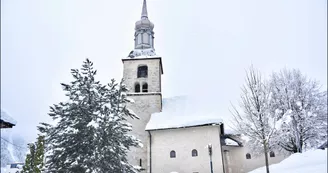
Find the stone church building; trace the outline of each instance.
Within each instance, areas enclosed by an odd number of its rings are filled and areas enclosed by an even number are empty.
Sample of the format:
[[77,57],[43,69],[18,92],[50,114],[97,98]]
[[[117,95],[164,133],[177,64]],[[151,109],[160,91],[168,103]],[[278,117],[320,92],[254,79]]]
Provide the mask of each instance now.
[[[162,61],[162,57],[158,56],[155,52],[154,45],[154,24],[149,20],[147,11],[146,0],[144,0],[142,10],[141,19],[135,23],[134,48],[127,57],[122,59],[123,65],[123,77],[127,86],[130,90],[128,96],[134,100],[134,103],[127,105],[141,118],[138,120],[129,120],[133,127],[132,134],[142,141],[144,147],[140,148],[132,148],[128,156],[130,164],[139,166],[143,169],[142,173],[210,173],[212,169],[214,173],[241,173],[249,171],[259,167],[264,166],[264,159],[260,157],[255,159],[252,154],[243,144],[245,142],[239,135],[225,132],[224,124],[219,114],[208,114],[201,110],[195,111],[195,105],[200,104],[197,99],[190,99],[184,96],[165,99],[162,96],[161,77],[164,73]],[[274,152],[270,152],[269,160],[270,164],[280,162],[285,157],[276,155]]]

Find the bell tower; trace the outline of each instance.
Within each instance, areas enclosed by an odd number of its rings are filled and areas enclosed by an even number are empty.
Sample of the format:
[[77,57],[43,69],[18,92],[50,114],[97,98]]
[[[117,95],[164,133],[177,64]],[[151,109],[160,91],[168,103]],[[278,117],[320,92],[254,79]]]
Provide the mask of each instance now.
[[150,154],[149,147],[150,146],[149,135],[145,130],[145,128],[150,118],[151,114],[162,111],[161,77],[163,73],[162,58],[155,53],[154,44],[154,24],[149,20],[148,16],[146,0],[143,0],[141,19],[135,23],[134,48],[127,57],[122,59],[123,65],[123,74],[124,82],[129,89],[128,96],[134,100],[134,103],[127,105],[130,109],[134,111],[140,119],[129,119],[129,121],[132,125],[133,128],[131,134],[142,141],[144,147],[140,148],[131,148],[128,154],[128,159],[130,164],[140,166],[144,169],[143,173],[149,172],[150,163],[149,158]]

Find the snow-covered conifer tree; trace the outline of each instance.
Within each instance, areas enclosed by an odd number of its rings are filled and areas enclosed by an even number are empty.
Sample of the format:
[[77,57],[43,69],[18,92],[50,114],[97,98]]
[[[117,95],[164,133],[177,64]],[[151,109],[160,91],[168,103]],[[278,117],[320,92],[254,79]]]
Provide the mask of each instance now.
[[289,70],[285,69],[277,73],[273,73],[270,84],[272,88],[272,101],[273,103],[272,108],[279,113],[279,121],[281,122],[278,128],[279,134],[278,138],[275,141],[280,147],[289,152],[301,152],[307,148],[316,148],[326,141],[327,141],[327,91],[320,91],[319,85],[316,81],[310,80],[298,70]]
[[35,145],[36,147],[34,162],[35,169],[34,173],[40,173],[45,169],[44,166],[44,155],[45,151],[44,140],[44,136],[40,135],[39,135],[37,139],[37,141]]
[[28,144],[29,148],[29,152],[26,157],[24,166],[23,167],[22,173],[41,173],[44,169],[44,149],[45,151],[44,144],[44,137],[45,136],[39,135],[35,144],[33,143]]
[[26,157],[24,166],[23,167],[22,173],[34,173],[34,167],[35,169],[34,161],[36,149],[34,143],[30,143],[29,145],[28,143],[29,151],[29,152]]
[[71,72],[75,79],[69,84],[62,84],[64,90],[68,99],[68,101],[51,106],[49,115],[58,123],[55,125],[51,125],[44,123],[38,129],[46,135],[46,146],[47,150],[46,165],[47,172],[60,173],[83,173],[124,172],[128,173],[137,171],[138,170],[128,163],[126,158],[126,154],[130,146],[137,146],[140,142],[132,136],[126,134],[132,129],[131,125],[126,122],[126,117],[138,118],[134,113],[125,107],[125,103],[129,102],[125,94],[127,89],[122,83],[118,84],[113,80],[109,85],[101,85],[100,82],[95,80],[96,70],[93,69],[93,63],[87,59],[83,64],[81,71],[74,69]]
[[105,98],[109,99],[109,105],[103,105],[101,110],[102,114],[95,120],[99,130],[97,138],[96,154],[97,160],[97,166],[96,172],[134,172],[140,168],[130,165],[127,161],[127,152],[131,146],[136,146],[140,145],[140,141],[135,138],[127,133],[132,130],[132,126],[127,121],[128,117],[134,118],[138,118],[131,110],[126,108],[126,103],[131,101],[127,97],[126,93],[127,89],[122,80],[118,85],[113,79],[109,85],[109,91],[104,94]]
[[234,107],[233,115],[234,119],[233,123],[235,128],[240,134],[245,134],[250,140],[247,144],[250,148],[256,155],[261,153],[265,155],[265,161],[266,169],[267,173],[269,173],[268,159],[268,155],[270,144],[271,137],[275,134],[275,127],[276,119],[275,114],[271,112],[270,105],[270,89],[261,77],[260,73],[256,71],[252,66],[247,72],[246,77],[246,82],[242,89],[240,108],[241,110],[235,107]]

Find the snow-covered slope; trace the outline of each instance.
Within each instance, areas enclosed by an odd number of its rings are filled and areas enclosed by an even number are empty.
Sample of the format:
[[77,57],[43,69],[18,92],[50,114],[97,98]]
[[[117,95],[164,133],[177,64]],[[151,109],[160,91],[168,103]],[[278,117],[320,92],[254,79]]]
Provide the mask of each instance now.
[[1,129],[1,168],[6,167],[6,165],[11,163],[18,162],[24,162],[25,158],[25,155],[27,151],[27,144],[23,137],[19,136],[21,135],[13,134],[11,130],[12,129]]
[[[278,164],[274,164],[270,166],[270,173],[327,173],[327,149],[323,150],[318,149],[320,150],[314,150],[308,151],[304,153],[297,153],[292,155]],[[250,172],[248,173],[264,173],[265,171],[265,167],[262,167]]]

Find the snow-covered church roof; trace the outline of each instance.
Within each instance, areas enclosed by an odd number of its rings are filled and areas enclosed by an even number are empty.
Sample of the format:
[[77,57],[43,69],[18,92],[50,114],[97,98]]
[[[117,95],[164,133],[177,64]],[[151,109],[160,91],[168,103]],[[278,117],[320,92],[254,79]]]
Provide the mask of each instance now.
[[163,105],[162,112],[152,114],[150,119],[147,125],[145,130],[150,130],[167,129],[178,128],[198,126],[205,125],[217,125],[222,123],[223,121],[217,113],[212,111],[206,111],[209,109],[204,108],[201,103],[202,101],[195,98],[184,96],[179,96],[171,98],[163,98]]
[[10,116],[9,115],[7,112],[2,109],[1,110],[1,121],[3,121],[7,123],[9,123],[15,125],[16,125],[17,121],[16,123],[16,120],[15,120]]

